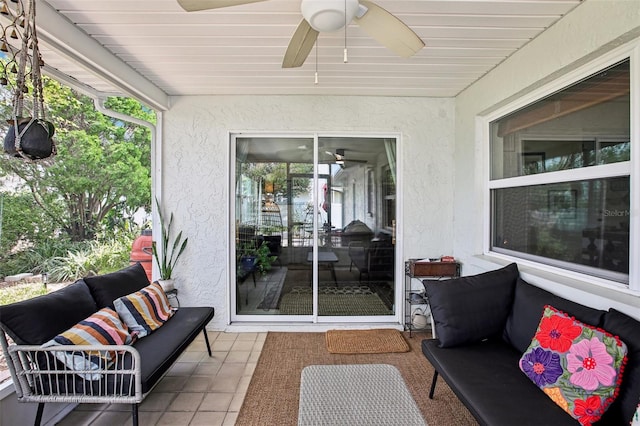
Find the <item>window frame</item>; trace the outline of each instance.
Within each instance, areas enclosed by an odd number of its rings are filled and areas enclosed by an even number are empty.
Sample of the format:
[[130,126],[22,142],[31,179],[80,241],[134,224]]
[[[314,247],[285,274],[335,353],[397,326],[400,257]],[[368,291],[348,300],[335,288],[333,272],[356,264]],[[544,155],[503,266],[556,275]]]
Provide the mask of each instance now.
[[[630,260],[640,258],[640,191],[632,188],[640,188],[640,126],[632,118],[640,115],[640,38],[616,49],[553,80],[547,82],[519,97],[515,97],[485,115],[478,116],[476,120],[477,133],[483,146],[484,157],[483,164],[484,191],[483,196],[484,213],[483,238],[483,254],[487,256],[517,262],[544,272],[548,272],[608,288],[631,292],[635,294],[640,293],[640,265]],[[539,262],[529,256],[525,256],[493,250],[491,246],[493,220],[492,213],[492,191],[498,189],[602,178],[608,178],[617,176],[629,176],[631,191],[630,210],[629,279],[628,284],[567,269],[559,265],[553,265]],[[630,161],[598,165],[576,169],[558,171],[504,178],[491,178],[492,149],[491,144],[491,123],[503,117],[544,98],[624,60],[629,60],[630,72]]]

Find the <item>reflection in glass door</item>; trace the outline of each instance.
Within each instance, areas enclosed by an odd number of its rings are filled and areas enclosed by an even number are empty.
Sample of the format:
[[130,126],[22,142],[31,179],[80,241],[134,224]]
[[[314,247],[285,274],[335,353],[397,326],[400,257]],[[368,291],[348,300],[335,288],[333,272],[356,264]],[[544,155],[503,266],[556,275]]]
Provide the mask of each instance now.
[[235,141],[235,203],[234,207],[235,265],[235,319],[250,320],[254,316],[271,315],[273,320],[308,319],[327,320],[351,317],[387,317],[395,314],[396,303],[394,226],[395,218],[395,138],[337,138],[237,137]]
[[321,218],[318,227],[317,277],[318,313],[319,317],[364,316],[385,316],[394,314],[395,283],[395,248],[392,221],[384,222],[386,215],[391,215],[395,221],[395,203],[392,212],[384,201],[381,182],[385,171],[393,167],[395,174],[395,140],[379,138],[337,138],[320,137],[318,143],[318,171],[323,178],[318,178],[319,198],[318,205]]

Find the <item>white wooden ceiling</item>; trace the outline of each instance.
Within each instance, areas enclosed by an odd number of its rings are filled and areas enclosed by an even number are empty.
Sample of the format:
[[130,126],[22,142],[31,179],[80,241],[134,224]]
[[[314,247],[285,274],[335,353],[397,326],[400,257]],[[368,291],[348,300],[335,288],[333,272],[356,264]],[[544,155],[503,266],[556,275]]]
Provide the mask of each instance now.
[[[61,15],[168,95],[255,94],[279,94],[421,96],[446,97],[454,96],[489,71],[578,5],[581,0],[376,0],[377,4],[394,14],[412,28],[427,46],[409,59],[399,58],[366,35],[353,22],[347,29],[348,64],[342,61],[345,38],[344,31],[320,34],[317,47],[319,83],[314,85],[316,54],[315,48],[303,66],[295,69],[281,69],[282,58],[292,35],[301,19],[299,0],[274,0],[215,10],[188,13],[182,10],[175,0],[45,0]],[[44,60],[51,67],[99,90],[119,91],[122,87],[101,81],[94,68],[88,70],[74,58],[58,53],[50,40],[58,38],[58,46],[65,43],[65,34],[49,27],[42,43]]]

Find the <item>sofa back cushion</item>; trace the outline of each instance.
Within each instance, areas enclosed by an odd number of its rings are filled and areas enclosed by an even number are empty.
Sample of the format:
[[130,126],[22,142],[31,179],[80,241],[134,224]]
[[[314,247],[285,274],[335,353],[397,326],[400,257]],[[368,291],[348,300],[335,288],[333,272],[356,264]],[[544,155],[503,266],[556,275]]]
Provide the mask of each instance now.
[[627,346],[627,363],[623,373],[618,395],[597,425],[630,425],[637,407],[640,402],[640,321],[633,318],[612,308],[604,316],[602,327],[604,330],[620,338]]
[[598,327],[602,325],[602,321],[605,311],[595,309],[564,299],[545,290],[527,283],[522,278],[518,278],[515,288],[515,295],[511,311],[507,319],[502,338],[509,343],[521,353],[525,352],[531,342],[539,323],[546,305],[550,305],[587,324]]
[[503,268],[476,275],[441,281],[424,280],[424,284],[435,326],[436,336],[440,342],[440,347],[447,347],[476,342],[495,336],[500,336],[505,326],[506,319],[510,312],[513,299],[514,289],[518,276],[517,264],[513,263]]
[[135,292],[149,285],[150,283],[142,266],[139,262],[121,270],[112,273],[84,278],[84,279],[99,309],[106,307],[114,309],[113,301],[121,297]]
[[88,317],[98,310],[96,304],[83,280],[79,280],[74,283],[54,292],[27,300],[7,305],[0,306],[0,325],[17,344],[40,345],[50,340],[60,333],[70,328],[83,319]]

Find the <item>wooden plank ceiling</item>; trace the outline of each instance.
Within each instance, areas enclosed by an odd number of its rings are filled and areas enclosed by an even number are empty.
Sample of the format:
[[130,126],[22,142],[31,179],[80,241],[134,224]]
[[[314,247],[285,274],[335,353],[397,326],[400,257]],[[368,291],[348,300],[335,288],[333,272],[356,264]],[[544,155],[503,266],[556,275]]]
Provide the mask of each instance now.
[[[187,13],[173,0],[45,0],[61,15],[169,95],[254,94],[368,95],[449,97],[456,95],[538,35],[579,4],[581,0],[376,0],[377,4],[395,15],[413,29],[426,45],[417,55],[406,59],[398,57],[369,37],[354,23],[347,26],[346,37],[349,61],[343,64],[344,31],[320,34],[317,46],[317,65],[315,47],[303,67],[282,70],[281,63],[290,38],[301,20],[300,0],[272,0],[215,10]],[[47,65],[100,90],[110,90],[109,85],[101,83],[99,78],[50,46],[43,46],[43,56]],[[319,84],[313,84],[316,67],[319,75]]]

